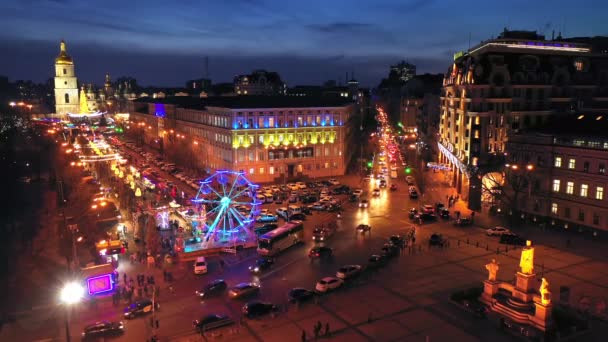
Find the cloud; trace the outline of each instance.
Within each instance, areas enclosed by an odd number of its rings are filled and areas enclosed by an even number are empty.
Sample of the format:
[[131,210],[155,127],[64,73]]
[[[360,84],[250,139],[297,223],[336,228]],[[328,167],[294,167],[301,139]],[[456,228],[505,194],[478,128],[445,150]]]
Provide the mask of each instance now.
[[369,30],[374,29],[374,25],[364,23],[350,22],[337,22],[333,23],[321,25],[316,24],[306,25],[306,27],[312,30],[325,33],[349,33],[355,31]]

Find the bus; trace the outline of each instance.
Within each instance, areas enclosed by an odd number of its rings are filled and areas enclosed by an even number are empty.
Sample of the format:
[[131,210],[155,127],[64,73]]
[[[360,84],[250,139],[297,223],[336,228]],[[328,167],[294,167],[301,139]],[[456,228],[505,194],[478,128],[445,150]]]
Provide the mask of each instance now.
[[299,243],[303,240],[303,225],[302,221],[290,221],[284,225],[261,236],[258,240],[258,244],[257,253],[263,256],[272,256],[290,247]]

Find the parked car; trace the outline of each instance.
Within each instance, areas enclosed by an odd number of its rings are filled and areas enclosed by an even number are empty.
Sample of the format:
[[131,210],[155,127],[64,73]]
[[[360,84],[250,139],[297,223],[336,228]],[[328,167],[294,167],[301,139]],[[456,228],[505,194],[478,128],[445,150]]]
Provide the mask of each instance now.
[[468,226],[472,225],[472,222],[470,218],[465,217],[461,217],[461,218],[455,220],[453,224],[455,226],[459,226],[463,227],[464,226]]
[[328,258],[333,256],[333,251],[330,247],[322,246],[317,246],[312,248],[309,252],[309,256],[311,259],[314,258]]
[[411,176],[406,176],[406,181],[408,185],[413,185],[415,182],[414,178]]
[[369,268],[373,269],[378,268],[386,264],[387,260],[386,256],[381,254],[374,254],[369,257],[368,262],[368,268]]
[[404,248],[406,244],[405,238],[399,235],[392,235],[389,239],[389,243],[400,248]]
[[500,235],[500,238],[499,243],[506,244],[525,246],[526,244],[526,239],[514,233],[504,233]]
[[230,298],[238,298],[246,296],[249,296],[257,293],[260,291],[260,287],[258,284],[254,283],[242,283],[238,284],[229,290],[229,294]]
[[444,207],[444,208],[439,209],[438,214],[439,212],[439,216],[443,219],[450,219],[450,213],[448,209]]
[[372,191],[372,196],[376,197],[380,196],[380,190],[377,188]]
[[363,194],[363,190],[359,188],[357,189],[355,189],[352,194],[357,196],[361,196]]
[[85,341],[96,341],[100,339],[105,340],[106,337],[113,337],[121,335],[124,333],[124,326],[122,322],[101,321],[85,326],[84,330],[82,334],[82,339]]
[[258,223],[265,222],[276,222],[278,221],[278,217],[275,215],[269,213],[267,214],[263,214],[259,216],[256,218],[256,222],[260,222]]
[[288,299],[290,303],[300,303],[308,301],[314,298],[315,296],[315,292],[302,288],[294,288],[289,291],[288,295]]
[[251,266],[249,266],[249,270],[251,273],[258,274],[270,268],[274,263],[273,259],[267,258],[260,258]]
[[194,320],[193,323],[194,328],[199,332],[205,332],[220,328],[226,326],[231,325],[235,323],[233,319],[226,315],[220,314],[208,314],[197,320]]
[[342,286],[343,284],[343,280],[339,278],[335,277],[325,277],[320,280],[316,283],[315,290],[318,292],[324,293],[329,291],[334,290]]
[[408,215],[411,220],[412,218],[412,220],[417,218],[418,214],[419,214],[417,209],[415,208],[411,208],[409,211],[409,215]]
[[269,314],[278,312],[278,307],[272,303],[256,301],[254,301],[246,304],[242,307],[242,311],[243,315],[249,319],[255,318]]
[[399,255],[400,251],[401,250],[397,247],[390,244],[385,244],[382,248],[381,250],[382,254],[386,256],[387,258],[391,258]]
[[302,213],[298,213],[291,215],[289,218],[289,220],[296,220],[305,221],[306,219],[306,215]]
[[338,180],[334,179],[330,179],[326,182],[329,182],[330,185],[338,185],[341,183]]
[[490,228],[486,230],[486,234],[489,236],[499,236],[503,234],[511,233],[510,230],[504,227],[500,226],[495,226],[497,227]]
[[420,213],[422,214],[418,214],[417,218],[423,223],[435,221],[437,220],[437,216],[435,214],[427,213]]
[[254,232],[258,235],[262,235],[268,232],[278,228],[278,225],[273,223],[269,223],[264,225],[263,226],[254,228]]
[[205,257],[197,257],[194,263],[194,274],[206,274],[208,270],[207,267],[207,263]]
[[409,197],[412,199],[416,199],[418,198],[418,194],[416,190],[414,189],[410,189],[409,192]]
[[128,319],[135,318],[137,316],[146,314],[156,310],[159,310],[160,306],[156,300],[153,305],[152,299],[143,299],[135,302],[131,304],[126,308],[124,310],[124,317]]
[[428,204],[424,204],[426,205],[421,206],[420,211],[424,213],[434,213],[435,209],[432,205]]
[[344,280],[345,279],[351,278],[356,276],[360,274],[362,270],[362,266],[360,265],[345,265],[338,270],[336,274],[336,277]]
[[288,209],[284,207],[281,207],[276,209],[276,214],[284,219],[287,219],[288,217]]
[[223,292],[227,289],[227,283],[222,279],[217,279],[213,281],[212,281],[207,284],[199,291],[195,291],[195,293],[200,299],[208,298]]

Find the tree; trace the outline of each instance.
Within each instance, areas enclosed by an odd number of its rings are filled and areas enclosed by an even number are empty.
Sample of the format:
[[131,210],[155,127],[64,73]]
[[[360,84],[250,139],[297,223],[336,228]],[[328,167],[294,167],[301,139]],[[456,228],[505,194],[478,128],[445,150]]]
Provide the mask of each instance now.
[[489,198],[491,202],[503,208],[508,210],[511,218],[518,216],[520,211],[525,208],[525,200],[522,204],[521,195],[528,194],[531,190],[531,184],[533,181],[531,173],[534,169],[533,165],[527,165],[523,166],[515,164],[507,164],[502,172],[492,172],[485,175],[482,184],[482,188],[485,195]]
[[154,255],[158,254],[160,250],[159,251],[160,243],[160,238],[156,220],[154,215],[147,214],[146,234],[145,239],[148,252]]

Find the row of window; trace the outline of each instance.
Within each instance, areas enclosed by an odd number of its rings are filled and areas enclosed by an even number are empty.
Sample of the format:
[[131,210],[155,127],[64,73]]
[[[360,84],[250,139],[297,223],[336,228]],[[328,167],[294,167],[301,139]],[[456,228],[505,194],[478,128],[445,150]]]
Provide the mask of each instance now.
[[[595,193],[593,197],[597,200],[603,200],[604,196],[604,186],[595,186]],[[589,198],[589,184],[581,184],[579,190],[578,194],[582,197]],[[557,179],[553,179],[552,190],[554,192],[561,192],[561,180]],[[568,181],[566,184],[565,194],[574,195],[574,182]]]
[[240,148],[237,152],[237,158],[238,162],[247,162],[266,161],[266,154],[269,160],[291,159],[296,158],[308,158],[316,156],[318,157],[323,156],[327,157],[334,156],[340,157],[342,154],[338,147],[331,148],[329,147],[318,147],[314,148],[310,147],[298,149],[292,149],[282,150],[284,149],[258,151],[257,156],[257,161],[256,159],[255,150],[246,151]]
[[[559,212],[559,207],[557,203],[552,203],[551,206],[551,214],[555,215],[557,216]],[[592,217],[592,224],[597,225],[601,224],[600,223],[600,215],[596,213],[594,213]],[[583,209],[579,209],[578,214],[578,220],[582,222],[586,221],[585,220],[585,212]],[[564,211],[564,217],[569,219],[572,215],[571,212],[571,208],[565,206]]]
[[[279,174],[284,173],[288,171],[288,166],[280,166],[276,167],[272,166],[267,167],[269,168],[262,167],[258,168],[256,172],[256,168],[249,168],[249,174],[252,175],[258,174],[260,175],[264,175],[267,169],[269,175]],[[303,170],[309,171],[315,169],[317,170],[333,168],[334,169],[338,167],[338,162],[326,162],[322,164],[316,163],[318,164],[310,164],[298,165],[296,169],[297,172],[303,172]]]
[[[567,168],[573,170],[577,169],[576,168],[576,159],[572,158],[569,158],[567,164]],[[598,163],[598,167],[597,172],[600,174],[605,174],[606,172],[606,164],[604,163]],[[554,167],[559,168],[561,168],[563,164],[562,159],[562,157],[555,157],[554,162]],[[589,172],[590,170],[590,164],[587,160],[583,164],[583,172]]]

